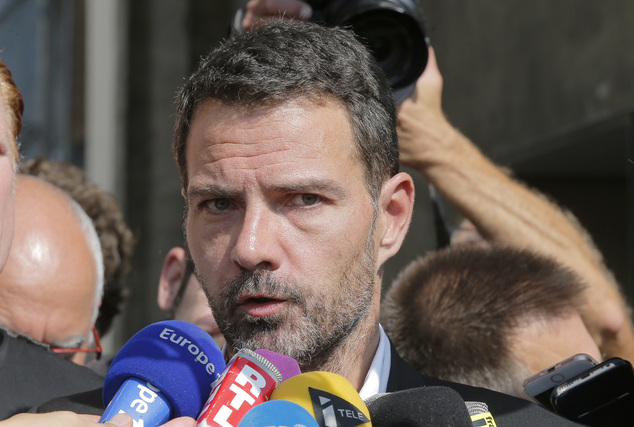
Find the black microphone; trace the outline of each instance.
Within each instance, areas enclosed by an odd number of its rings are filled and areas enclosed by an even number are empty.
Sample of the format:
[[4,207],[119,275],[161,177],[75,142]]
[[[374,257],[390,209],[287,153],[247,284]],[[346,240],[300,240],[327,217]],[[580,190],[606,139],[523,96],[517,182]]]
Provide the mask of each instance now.
[[434,386],[428,386],[395,392],[378,394],[365,400],[370,413],[373,427],[404,427],[433,426],[474,427],[464,401],[458,392],[448,387]]

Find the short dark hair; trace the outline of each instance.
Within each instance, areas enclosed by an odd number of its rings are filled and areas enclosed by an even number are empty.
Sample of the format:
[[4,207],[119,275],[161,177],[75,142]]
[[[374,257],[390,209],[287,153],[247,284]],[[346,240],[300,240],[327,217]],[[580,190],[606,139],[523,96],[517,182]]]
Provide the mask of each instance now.
[[398,143],[396,131],[396,111],[389,83],[383,72],[370,53],[351,31],[339,28],[329,28],[312,23],[295,21],[274,21],[250,32],[243,33],[230,38],[203,58],[198,68],[187,81],[178,94],[173,154],[178,166],[184,189],[187,185],[186,145],[192,117],[200,102],[211,99],[233,107],[250,109],[271,108],[292,100],[309,100],[317,103],[331,98],[342,105],[347,112],[357,144],[357,153],[366,170],[366,185],[371,195],[378,198],[384,180],[398,172]]
[[132,232],[126,222],[114,194],[89,182],[81,169],[71,164],[64,162],[52,162],[40,157],[21,162],[19,171],[24,174],[36,176],[50,183],[65,192],[79,204],[92,220],[98,235],[102,247],[104,270],[104,291],[95,325],[100,335],[105,335],[110,328],[114,317],[120,312],[122,304],[128,295],[128,289],[124,280],[130,269],[135,243],[135,239]]
[[578,276],[551,259],[526,250],[496,245],[489,248],[474,246],[449,247],[414,260],[399,274],[386,294],[382,303],[381,322],[402,357],[421,373],[443,379],[497,389],[509,390],[511,377],[518,375],[516,362],[511,355],[512,331],[526,321],[558,319],[580,309],[584,301],[581,295],[585,286]]

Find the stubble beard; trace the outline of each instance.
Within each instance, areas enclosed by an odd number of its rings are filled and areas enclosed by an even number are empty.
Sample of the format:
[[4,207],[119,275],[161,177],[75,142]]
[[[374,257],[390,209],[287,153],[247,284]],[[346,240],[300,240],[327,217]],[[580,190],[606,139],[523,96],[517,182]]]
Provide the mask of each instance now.
[[[273,277],[270,271],[243,271],[240,276],[224,285],[220,294],[210,295],[203,286],[219,327],[233,352],[243,349],[266,349],[295,358],[303,372],[321,370],[336,372],[341,371],[344,357],[339,352],[351,337],[357,341],[362,337],[354,333],[367,315],[374,295],[375,281],[375,258],[373,242],[373,223],[365,247],[355,258],[349,267],[340,274],[338,285],[330,288],[330,294],[312,286],[301,286]],[[249,316],[237,308],[237,303],[244,295],[262,293],[268,297],[288,301],[289,308],[279,313],[264,317]]]

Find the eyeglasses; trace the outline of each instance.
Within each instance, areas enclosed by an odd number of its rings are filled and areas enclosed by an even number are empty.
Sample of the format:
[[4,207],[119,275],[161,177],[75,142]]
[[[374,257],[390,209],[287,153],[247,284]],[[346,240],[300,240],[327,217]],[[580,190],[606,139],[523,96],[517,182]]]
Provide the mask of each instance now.
[[100,338],[95,326],[94,325],[92,329],[94,344],[94,348],[67,348],[50,346],[50,350],[57,354],[61,354],[65,356],[71,356],[76,353],[96,353],[96,358],[99,359],[103,350],[101,343]]

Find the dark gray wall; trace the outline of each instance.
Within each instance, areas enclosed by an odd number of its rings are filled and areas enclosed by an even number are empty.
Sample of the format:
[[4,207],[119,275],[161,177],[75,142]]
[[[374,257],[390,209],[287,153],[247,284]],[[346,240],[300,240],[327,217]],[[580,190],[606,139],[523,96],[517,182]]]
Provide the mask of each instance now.
[[83,39],[80,34],[83,23],[83,2],[76,0],[50,0],[45,2],[34,0],[2,0],[0,4],[0,58],[9,68],[25,102],[22,131],[20,136],[21,154],[24,158],[43,156],[52,160],[72,162],[83,168],[83,107],[81,103],[83,78]]
[[567,129],[573,129],[585,123],[600,121],[613,114],[634,108],[634,80],[631,75],[634,68],[634,27],[631,20],[634,15],[634,3],[621,1],[560,0],[556,1],[541,0],[528,2],[518,0],[473,2],[424,0],[423,4],[427,15],[430,38],[437,50],[439,65],[445,77],[445,108],[451,120],[488,152],[502,153],[513,152],[517,147]]

